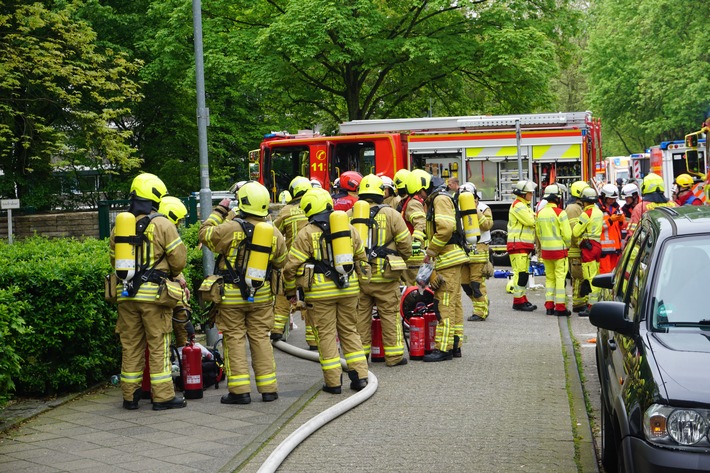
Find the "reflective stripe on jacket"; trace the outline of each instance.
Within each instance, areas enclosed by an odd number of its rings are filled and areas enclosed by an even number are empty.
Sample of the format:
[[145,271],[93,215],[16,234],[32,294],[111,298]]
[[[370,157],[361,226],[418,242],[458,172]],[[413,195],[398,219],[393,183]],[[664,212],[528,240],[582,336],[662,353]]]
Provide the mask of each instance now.
[[529,251],[534,250],[535,232],[535,216],[528,202],[520,197],[517,197],[510,207],[507,231],[507,248],[508,252],[523,251]]
[[431,219],[426,221],[426,229],[428,240],[428,245],[426,250],[426,254],[435,259],[435,267],[438,269],[444,269],[453,266],[463,264],[468,262],[468,257],[461,245],[450,242],[456,231],[456,211],[452,199],[449,195],[442,193],[434,195],[429,205],[432,205],[433,209]]
[[541,257],[544,259],[556,260],[566,258],[568,254],[567,251],[570,245],[572,232],[568,222],[567,213],[558,207],[553,203],[549,203],[537,213],[536,222],[536,232],[541,248]]

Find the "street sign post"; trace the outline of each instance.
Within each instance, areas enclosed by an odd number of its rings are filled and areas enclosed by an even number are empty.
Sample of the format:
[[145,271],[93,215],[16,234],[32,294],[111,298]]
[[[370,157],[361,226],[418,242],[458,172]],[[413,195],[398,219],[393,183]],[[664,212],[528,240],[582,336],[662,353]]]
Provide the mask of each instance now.
[[20,203],[19,199],[0,199],[0,209],[7,210],[8,216],[8,238],[9,244],[13,244],[12,231],[12,209],[20,209]]

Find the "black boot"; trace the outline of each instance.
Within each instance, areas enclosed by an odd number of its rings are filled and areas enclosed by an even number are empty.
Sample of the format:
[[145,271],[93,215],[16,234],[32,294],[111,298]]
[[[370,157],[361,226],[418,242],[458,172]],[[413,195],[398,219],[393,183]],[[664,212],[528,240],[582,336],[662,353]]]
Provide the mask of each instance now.
[[460,344],[460,337],[458,336],[454,336],[454,343],[452,353],[454,358],[461,358],[462,354]]
[[262,401],[265,402],[270,402],[274,401],[278,399],[278,393],[276,392],[270,392],[268,393],[262,393]]
[[138,389],[134,391],[133,395],[133,399],[130,401],[124,400],[123,403],[123,408],[129,410],[134,410],[139,408],[139,401],[141,398],[141,389]]
[[223,404],[242,404],[242,405],[251,403],[250,393],[235,394],[230,392],[222,396],[220,402]]
[[162,410],[171,409],[182,408],[186,406],[186,402],[184,398],[175,396],[172,400],[167,401],[158,403],[156,402],[153,403],[153,410]]
[[431,353],[424,356],[423,361],[426,362],[436,362],[443,361],[452,360],[453,356],[452,350],[445,352],[435,349]]
[[553,308],[546,308],[546,315],[555,315],[555,309]]
[[555,313],[556,316],[567,317],[571,315],[571,311],[567,309],[563,309],[565,310],[556,310]]
[[367,378],[360,379],[358,374],[356,370],[352,370],[347,372],[349,377],[351,381],[350,388],[356,391],[360,391],[366,387],[368,382]]
[[341,394],[342,390],[341,386],[336,386],[332,387],[325,385],[323,385],[322,390],[325,392],[332,394]]

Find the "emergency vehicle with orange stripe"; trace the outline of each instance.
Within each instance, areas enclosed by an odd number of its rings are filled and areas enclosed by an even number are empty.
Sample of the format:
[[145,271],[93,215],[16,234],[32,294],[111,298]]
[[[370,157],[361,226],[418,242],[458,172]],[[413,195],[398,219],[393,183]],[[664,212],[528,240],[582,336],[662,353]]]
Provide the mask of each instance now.
[[250,176],[270,189],[275,199],[295,175],[303,175],[319,181],[328,190],[343,171],[354,170],[364,175],[372,173],[393,177],[396,170],[420,168],[444,179],[455,177],[461,182],[473,182],[483,200],[492,209],[494,220],[492,232],[491,250],[495,263],[506,263],[507,215],[510,204],[514,199],[513,186],[520,179],[533,179],[541,190],[554,181],[568,186],[574,181],[593,179],[596,162],[601,161],[601,122],[589,112],[561,113],[485,116],[439,117],[401,119],[359,120],[342,123],[337,136],[322,136],[309,131],[290,134],[284,132],[267,134],[258,149],[249,153]]
[[666,196],[671,200],[675,179],[681,174],[689,174],[694,177],[695,183],[692,189],[694,196],[706,204],[708,187],[706,182],[708,173],[707,152],[707,139],[700,138],[707,132],[708,126],[699,131],[686,135],[685,140],[667,141],[654,146],[649,149],[649,171],[659,175],[664,179]]

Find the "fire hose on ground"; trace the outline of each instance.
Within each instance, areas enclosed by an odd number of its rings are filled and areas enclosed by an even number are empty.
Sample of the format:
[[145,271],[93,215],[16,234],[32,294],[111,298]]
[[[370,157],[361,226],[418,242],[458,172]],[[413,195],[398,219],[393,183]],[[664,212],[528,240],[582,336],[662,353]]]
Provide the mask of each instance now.
[[[372,372],[368,370],[368,384],[365,388],[322,412],[309,420],[293,432],[280,444],[276,448],[259,468],[258,473],[273,473],[294,449],[314,432],[336,418],[367,400],[376,392],[378,385],[378,380]],[[320,357],[317,352],[310,351],[295,347],[282,341],[275,341],[273,346],[289,354],[302,358],[318,362]],[[341,358],[341,364],[345,370],[347,365],[345,360]]]

